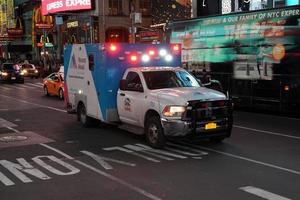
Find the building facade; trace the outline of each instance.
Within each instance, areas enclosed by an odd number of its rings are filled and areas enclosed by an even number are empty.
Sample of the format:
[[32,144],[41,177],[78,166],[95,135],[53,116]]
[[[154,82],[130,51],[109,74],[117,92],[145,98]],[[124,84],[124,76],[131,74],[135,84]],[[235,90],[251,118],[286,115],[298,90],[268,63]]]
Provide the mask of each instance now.
[[298,5],[300,4],[300,0],[193,0],[192,3],[192,9],[193,17],[198,17],[212,15],[221,14],[225,14],[233,12],[236,12],[247,11],[265,9],[270,8],[274,8],[287,6]]
[[[92,1],[92,9],[86,10],[69,11],[52,14],[48,16],[43,16],[41,9],[41,1],[37,0],[33,1],[29,0],[0,0],[1,9],[7,14],[1,14],[0,20],[5,21],[1,23],[2,36],[1,43],[4,48],[3,52],[0,56],[8,57],[12,59],[31,60],[40,60],[45,58],[62,60],[63,50],[64,45],[76,43],[131,42],[140,42],[147,43],[155,41],[162,41],[162,32],[163,30],[151,27],[151,25],[162,23],[166,23],[175,19],[191,18],[191,0],[110,0]],[[15,37],[8,37],[7,31],[8,23],[13,24],[9,27],[14,29]],[[7,19],[11,19],[11,22],[7,22]],[[12,8],[9,12],[7,7]]]

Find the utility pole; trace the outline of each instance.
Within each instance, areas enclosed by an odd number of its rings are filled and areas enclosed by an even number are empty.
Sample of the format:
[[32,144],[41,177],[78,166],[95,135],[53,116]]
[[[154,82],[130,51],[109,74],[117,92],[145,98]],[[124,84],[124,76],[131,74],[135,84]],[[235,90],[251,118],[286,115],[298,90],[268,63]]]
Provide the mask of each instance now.
[[130,8],[131,12],[130,14],[131,22],[131,43],[135,43],[136,42],[135,39],[135,34],[136,30],[135,23],[135,10],[133,1],[131,1],[131,10]]
[[8,26],[8,16],[7,11],[8,13],[7,6],[7,2],[4,3],[6,3],[5,6],[5,19],[6,23],[5,21],[6,25],[5,23],[6,33],[4,34],[5,38],[5,59],[8,59],[9,57],[8,43],[9,45],[8,40],[8,33],[7,31],[9,27]]
[[104,37],[102,42],[105,43],[106,37],[106,32],[105,34],[106,28],[106,26],[105,13],[106,15],[105,10],[105,0],[102,0],[102,20],[103,34],[104,32],[103,37]]

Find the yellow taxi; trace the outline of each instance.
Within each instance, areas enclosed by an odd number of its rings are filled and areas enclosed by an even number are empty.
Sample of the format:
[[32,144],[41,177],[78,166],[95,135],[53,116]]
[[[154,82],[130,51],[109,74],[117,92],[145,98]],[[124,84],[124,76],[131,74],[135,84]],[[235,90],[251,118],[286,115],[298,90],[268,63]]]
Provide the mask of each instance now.
[[43,83],[44,93],[46,96],[51,96],[49,95],[57,96],[61,99],[64,99],[64,83],[63,74],[58,72],[50,74],[50,75],[43,79]]

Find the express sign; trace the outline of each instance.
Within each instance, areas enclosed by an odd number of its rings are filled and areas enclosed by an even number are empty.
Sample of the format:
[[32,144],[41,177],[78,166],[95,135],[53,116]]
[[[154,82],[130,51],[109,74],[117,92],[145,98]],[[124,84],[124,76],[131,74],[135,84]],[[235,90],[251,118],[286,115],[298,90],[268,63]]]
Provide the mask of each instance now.
[[92,7],[91,0],[42,0],[42,14],[44,15],[51,14],[64,11],[69,11],[80,10],[91,9]]

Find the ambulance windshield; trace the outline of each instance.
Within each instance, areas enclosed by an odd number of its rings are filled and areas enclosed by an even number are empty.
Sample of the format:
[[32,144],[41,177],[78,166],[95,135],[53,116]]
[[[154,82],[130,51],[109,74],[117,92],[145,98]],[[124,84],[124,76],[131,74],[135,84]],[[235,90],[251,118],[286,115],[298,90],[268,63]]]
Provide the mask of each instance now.
[[160,89],[167,88],[190,87],[200,87],[200,85],[197,81],[192,75],[185,71],[147,71],[142,73],[145,79],[147,86],[150,90]]

